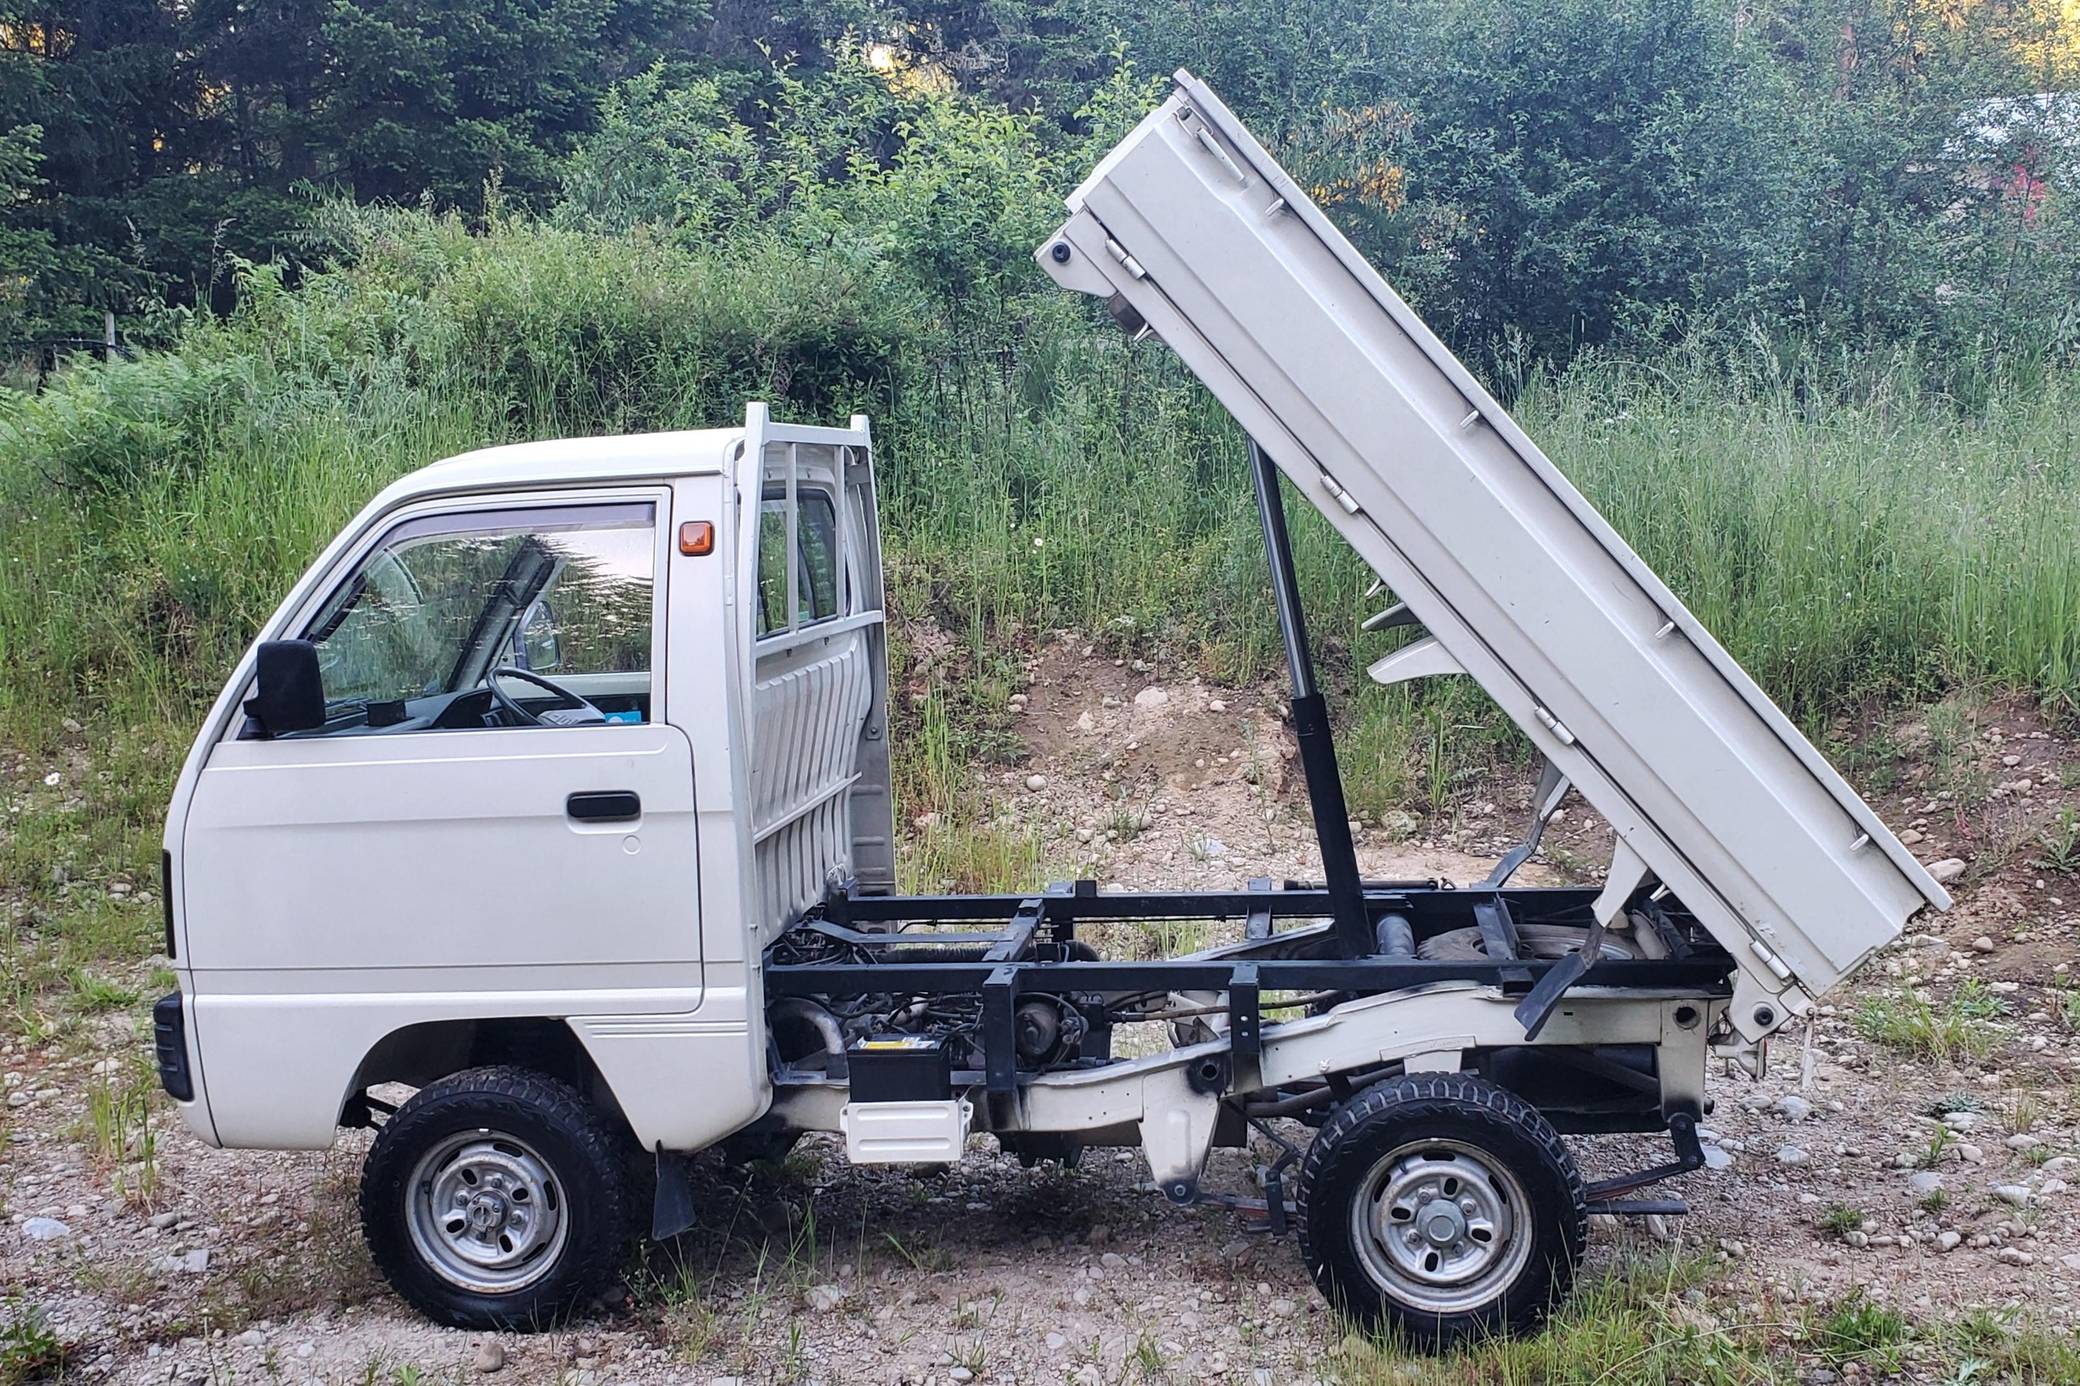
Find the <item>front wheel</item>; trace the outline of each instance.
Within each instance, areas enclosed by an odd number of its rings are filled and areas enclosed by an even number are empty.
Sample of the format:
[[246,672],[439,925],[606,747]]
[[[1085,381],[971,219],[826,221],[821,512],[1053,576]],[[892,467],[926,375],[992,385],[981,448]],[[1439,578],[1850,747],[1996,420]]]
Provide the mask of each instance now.
[[1586,1221],[1582,1179],[1559,1136],[1539,1112],[1506,1090],[1470,1075],[1437,1073],[1405,1076],[1375,1084],[1337,1110],[1310,1146],[1301,1173],[1297,1211],[1302,1250],[1319,1288],[1339,1309],[1372,1329],[1398,1329],[1418,1346],[1435,1351],[1472,1338],[1531,1328],[1567,1289],[1583,1255]]
[[458,1327],[514,1329],[549,1328],[576,1300],[611,1275],[628,1235],[631,1202],[621,1144],[599,1113],[568,1085],[531,1070],[495,1066],[454,1074],[419,1091],[382,1127],[366,1160],[360,1198],[365,1236],[376,1264],[396,1291],[433,1320]]

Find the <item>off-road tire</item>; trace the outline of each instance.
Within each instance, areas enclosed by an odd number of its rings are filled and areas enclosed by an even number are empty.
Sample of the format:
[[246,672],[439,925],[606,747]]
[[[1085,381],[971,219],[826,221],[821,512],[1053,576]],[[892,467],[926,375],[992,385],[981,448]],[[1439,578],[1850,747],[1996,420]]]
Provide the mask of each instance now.
[[[617,1268],[631,1233],[634,1206],[625,1138],[569,1084],[522,1067],[497,1066],[467,1070],[442,1079],[415,1093],[380,1129],[365,1162],[359,1200],[364,1232],[374,1262],[397,1293],[434,1321],[454,1327],[530,1331],[557,1326],[581,1297],[604,1286]],[[557,1214],[565,1226],[561,1243],[543,1254],[549,1259],[536,1278],[507,1292],[469,1289],[448,1278],[417,1248],[409,1221],[414,1171],[431,1151],[470,1132],[496,1133],[520,1141],[553,1175]]]
[[[1426,1073],[1385,1080],[1355,1095],[1336,1111],[1315,1138],[1303,1162],[1298,1186],[1297,1221],[1302,1253],[1320,1291],[1343,1314],[1374,1330],[1402,1333],[1416,1347],[1435,1352],[1473,1338],[1527,1331],[1567,1292],[1584,1253],[1586,1226],[1584,1185],[1558,1133],[1539,1112],[1514,1094],[1478,1077],[1453,1073]],[[1397,1295],[1397,1283],[1382,1280],[1359,1247],[1356,1204],[1367,1195],[1379,1166],[1392,1154],[1431,1139],[1451,1142],[1508,1174],[1522,1191],[1524,1207],[1513,1208],[1513,1236],[1532,1239],[1520,1268],[1479,1303],[1444,1314]],[[1376,1266],[1389,1259],[1375,1253],[1369,1260]]]

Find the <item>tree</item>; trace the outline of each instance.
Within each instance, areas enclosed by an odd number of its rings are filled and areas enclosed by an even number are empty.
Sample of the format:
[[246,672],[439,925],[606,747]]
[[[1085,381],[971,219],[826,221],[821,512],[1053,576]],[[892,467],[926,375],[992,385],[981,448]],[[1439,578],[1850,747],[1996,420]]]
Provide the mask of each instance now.
[[558,158],[595,125],[601,101],[615,82],[650,67],[665,41],[680,35],[705,14],[697,0],[339,0],[318,36],[326,58],[309,127],[312,145],[324,151],[329,173],[361,199],[409,199],[426,193],[443,204],[474,206],[494,169],[508,187],[527,195],[552,186]]
[[48,288],[59,269],[60,257],[50,233],[41,227],[17,225],[14,213],[41,186],[36,171],[40,158],[41,128],[31,124],[0,131],[0,342],[17,343],[31,336],[39,298]]
[[174,13],[153,0],[81,0],[49,5],[0,0],[0,129],[39,128],[34,182],[18,174],[7,209],[7,224],[15,234],[48,239],[53,256],[35,293],[40,334],[99,334],[101,309],[125,310],[159,296],[173,279],[162,251],[179,229],[161,220],[158,197],[191,166],[205,119],[198,108],[191,67],[180,53]]
[[1416,208],[1450,208],[1442,234],[1410,272],[1453,336],[1465,343],[1493,343],[1506,331],[1522,333],[1537,354],[1557,358],[1616,336],[1640,304],[1692,309],[1707,296],[1741,292],[1754,269],[1725,262],[1748,246],[1766,247],[1782,224],[1770,216],[1772,201],[1753,192],[1780,179],[1767,129],[1757,129],[1746,79],[1727,28],[1691,0],[1557,0],[1538,6],[1434,6],[1405,32],[1403,61],[1415,126],[1408,195]]
[[222,89],[226,131],[225,161],[244,181],[274,185],[316,177],[320,170],[319,153],[313,146],[311,120],[328,61],[324,30],[331,7],[302,0],[195,0],[190,13],[189,38],[208,81]]

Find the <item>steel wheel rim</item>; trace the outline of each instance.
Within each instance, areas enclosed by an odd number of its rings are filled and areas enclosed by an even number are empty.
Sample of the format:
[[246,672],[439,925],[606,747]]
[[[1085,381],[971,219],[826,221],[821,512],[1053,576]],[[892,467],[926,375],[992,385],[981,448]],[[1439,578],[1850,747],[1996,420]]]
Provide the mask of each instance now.
[[478,1293],[511,1293],[539,1280],[554,1266],[567,1238],[569,1222],[562,1186],[549,1164],[531,1146],[505,1133],[475,1129],[448,1137],[429,1151],[416,1165],[406,1191],[408,1231],[421,1260],[449,1284]]
[[1528,1198],[1515,1174],[1479,1148],[1456,1140],[1428,1140],[1405,1143],[1382,1156],[1367,1173],[1352,1206],[1352,1237],[1367,1274],[1386,1295],[1409,1307],[1428,1314],[1460,1313],[1479,1308],[1502,1294],[1523,1270],[1531,1253]]

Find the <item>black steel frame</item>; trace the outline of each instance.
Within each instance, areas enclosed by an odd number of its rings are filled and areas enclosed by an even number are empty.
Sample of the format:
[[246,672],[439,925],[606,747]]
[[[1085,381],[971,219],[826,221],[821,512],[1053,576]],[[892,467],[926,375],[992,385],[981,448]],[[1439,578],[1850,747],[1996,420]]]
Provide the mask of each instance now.
[[[1541,916],[1585,910],[1597,893],[1591,888],[1448,889],[1431,882],[1360,883],[1359,898],[1366,920],[1393,913],[1432,923],[1455,923],[1470,916],[1484,932],[1488,958],[1445,962],[1404,955],[1266,957],[1282,941],[1306,948],[1340,945],[1340,930],[1276,934],[1276,920],[1334,918],[1335,898],[1326,889],[1298,884],[1275,890],[1267,880],[1246,891],[1109,893],[1081,880],[1037,895],[871,896],[848,893],[832,897],[822,915],[795,926],[885,958],[870,962],[766,962],[765,977],[770,996],[980,995],[983,1001],[982,1036],[990,1092],[1010,1092],[1016,1083],[1013,1013],[1020,996],[1039,993],[1120,994],[1178,991],[1226,992],[1234,1059],[1254,1059],[1261,1037],[1260,995],[1264,990],[1374,994],[1455,980],[1491,985],[1510,995],[1529,994],[1554,972],[1577,973],[1569,964],[1518,956],[1514,921],[1521,906]],[[1244,920],[1244,947],[1233,956],[1124,961],[1083,960],[1070,956],[1079,921]],[[1692,950],[1678,929],[1662,925],[1669,958],[1596,962],[1594,984],[1615,988],[1674,989],[1709,996],[1726,994],[1731,961],[1721,950]],[[905,925],[986,925],[997,928],[902,931]]]

